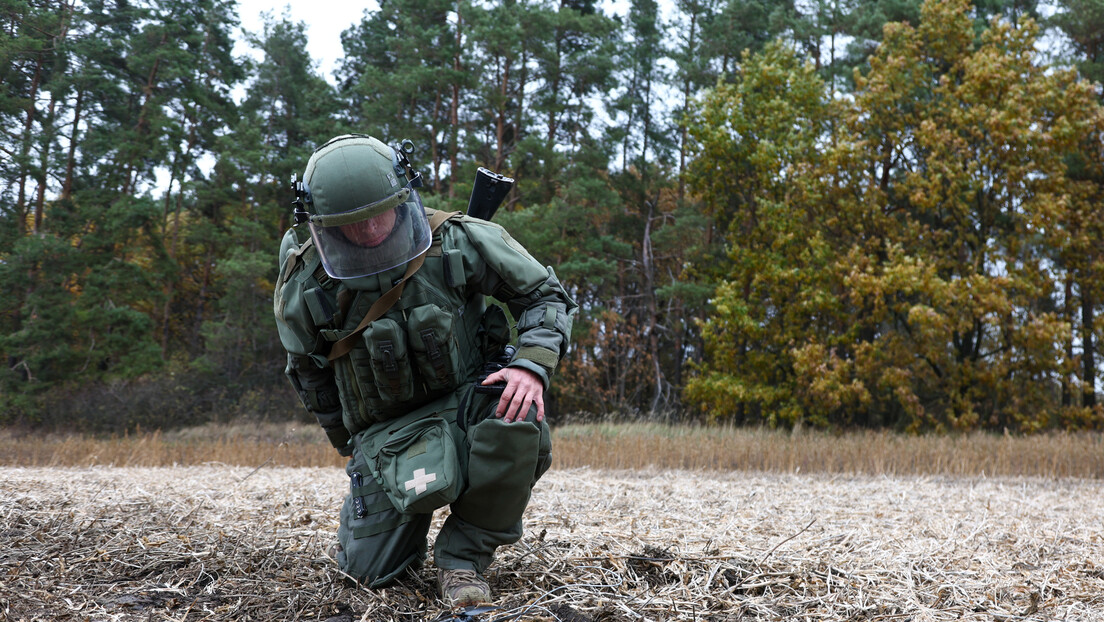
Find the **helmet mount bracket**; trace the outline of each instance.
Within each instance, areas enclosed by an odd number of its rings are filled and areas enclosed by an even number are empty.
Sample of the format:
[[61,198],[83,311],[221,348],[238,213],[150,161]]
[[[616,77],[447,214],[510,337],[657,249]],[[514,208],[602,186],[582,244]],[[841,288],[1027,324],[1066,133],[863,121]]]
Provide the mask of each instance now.
[[291,183],[292,189],[295,194],[295,199],[291,202],[294,207],[293,212],[293,226],[299,226],[309,221],[310,214],[306,209],[306,205],[311,203],[310,195],[305,183],[297,179],[297,175],[293,173],[291,177]]
[[415,148],[414,143],[408,139],[404,139],[399,146],[393,147],[395,154],[395,167],[396,173],[402,175],[409,181],[412,188],[419,188],[423,186],[423,180],[420,172],[415,171],[409,157],[414,154]]

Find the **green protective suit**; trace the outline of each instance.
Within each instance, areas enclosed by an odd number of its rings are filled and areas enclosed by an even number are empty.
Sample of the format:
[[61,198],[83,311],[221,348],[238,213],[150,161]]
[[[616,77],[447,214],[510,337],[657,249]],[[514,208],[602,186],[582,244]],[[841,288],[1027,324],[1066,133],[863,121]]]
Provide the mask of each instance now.
[[[452,511],[436,540],[434,555],[438,568],[484,570],[491,562],[495,548],[521,538],[521,520],[532,486],[549,465],[551,446],[547,424],[535,420],[535,406],[524,420],[506,424],[494,416],[498,396],[472,390],[488,359],[499,356],[510,339],[510,327],[500,307],[486,305],[486,295],[505,303],[516,320],[516,352],[506,365],[527,369],[540,377],[546,388],[565,351],[576,306],[551,270],[535,260],[501,226],[457,214],[438,224],[422,266],[405,282],[399,300],[358,334],[356,329],[374,303],[406,275],[407,265],[367,277],[339,280],[328,277],[309,241],[301,245],[290,230],[281,245],[281,270],[273,301],[280,337],[289,357],[286,372],[306,408],[315,415],[333,445],[349,458],[350,491],[341,510],[338,563],[344,571],[373,587],[386,585],[409,566],[423,562],[433,509],[450,503]],[[331,348],[344,338],[353,344],[346,355],[330,357]]]

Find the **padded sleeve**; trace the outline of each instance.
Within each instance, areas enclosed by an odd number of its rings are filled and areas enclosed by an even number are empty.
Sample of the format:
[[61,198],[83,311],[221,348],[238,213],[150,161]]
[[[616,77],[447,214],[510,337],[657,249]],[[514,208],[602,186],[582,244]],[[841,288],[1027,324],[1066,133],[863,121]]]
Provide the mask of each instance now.
[[559,362],[566,353],[573,319],[577,306],[550,267],[543,266],[535,259],[501,226],[466,217],[459,220],[462,237],[451,239],[463,252],[464,264],[468,285],[480,292],[505,302],[517,321],[518,338],[517,351],[509,366],[525,368],[539,375],[546,388]]
[[285,373],[306,409],[313,414],[332,445],[343,455],[351,454],[350,434],[343,424],[341,404],[332,368],[320,368],[310,357],[298,356],[289,354]]

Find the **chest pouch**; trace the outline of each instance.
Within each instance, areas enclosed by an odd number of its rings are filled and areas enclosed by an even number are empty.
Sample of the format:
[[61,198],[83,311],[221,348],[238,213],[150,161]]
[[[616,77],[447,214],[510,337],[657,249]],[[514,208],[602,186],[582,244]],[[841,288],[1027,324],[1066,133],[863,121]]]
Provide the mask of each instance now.
[[459,357],[454,330],[454,317],[452,313],[432,304],[427,304],[410,310],[407,325],[407,333],[416,364],[429,390],[450,390],[456,388],[460,382],[459,373]]
[[437,416],[422,416],[411,421],[409,416],[387,426],[386,430],[372,431],[357,437],[363,446],[359,448],[368,456],[375,454],[375,460],[368,459],[370,467],[395,509],[404,514],[424,514],[449,504],[457,499],[463,486],[456,446],[448,422]]
[[372,375],[381,400],[385,403],[391,402],[398,403],[413,399],[414,385],[411,363],[405,333],[396,321],[386,318],[380,318],[369,324],[361,336],[368,350]]

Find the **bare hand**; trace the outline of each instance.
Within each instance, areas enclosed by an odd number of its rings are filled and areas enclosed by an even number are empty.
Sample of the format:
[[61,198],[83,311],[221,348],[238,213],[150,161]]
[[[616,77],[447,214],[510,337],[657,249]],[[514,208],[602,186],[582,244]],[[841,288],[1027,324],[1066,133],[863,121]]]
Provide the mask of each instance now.
[[543,384],[538,375],[528,370],[521,368],[504,368],[488,376],[482,384],[487,385],[505,381],[506,385],[496,408],[496,417],[502,418],[507,423],[524,420],[532,404],[537,406],[537,422],[544,421]]

